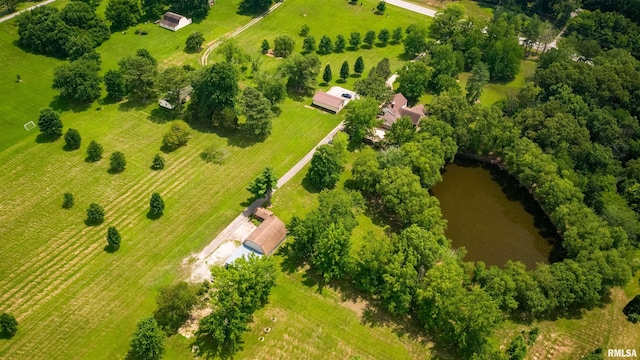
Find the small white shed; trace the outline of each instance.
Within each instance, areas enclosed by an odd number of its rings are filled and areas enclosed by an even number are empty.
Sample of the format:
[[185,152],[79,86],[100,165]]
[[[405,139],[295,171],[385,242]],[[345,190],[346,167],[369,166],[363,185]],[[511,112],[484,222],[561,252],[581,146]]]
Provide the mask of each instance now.
[[313,105],[332,112],[337,113],[345,106],[346,100],[345,98],[339,97],[320,91],[314,95],[313,100]]
[[162,27],[174,31],[176,31],[192,23],[192,19],[187,18],[181,15],[171,12],[166,12],[163,17],[163,19],[158,23]]

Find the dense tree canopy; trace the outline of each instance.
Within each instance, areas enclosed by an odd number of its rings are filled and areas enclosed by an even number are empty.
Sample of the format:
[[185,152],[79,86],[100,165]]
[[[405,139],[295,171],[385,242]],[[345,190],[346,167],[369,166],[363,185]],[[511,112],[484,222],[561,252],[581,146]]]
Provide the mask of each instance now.
[[350,102],[348,106],[347,113],[344,123],[345,131],[349,136],[352,143],[357,144],[361,142],[377,125],[380,122],[377,120],[378,108],[378,102],[372,98],[364,98],[359,100]]
[[80,59],[56,68],[54,72],[52,88],[60,91],[60,96],[69,101],[76,103],[87,104],[91,103],[99,98],[101,94],[101,79],[98,74],[99,68],[99,64],[94,61],[88,60]]
[[39,129],[41,133],[48,137],[53,138],[57,138],[62,136],[62,131],[63,125],[59,115],[56,111],[49,107],[41,110],[39,115],[37,124]]
[[192,82],[193,90],[191,97],[191,101],[188,109],[193,119],[206,123],[210,123],[215,117],[220,115],[224,108],[234,108],[236,96],[239,92],[237,73],[233,66],[228,63],[216,63],[203,69],[194,77]]
[[164,352],[164,335],[160,329],[155,319],[151,315],[141,320],[137,325],[136,330],[132,336],[130,342],[130,353],[135,359],[148,360],[156,360],[161,358]]
[[280,70],[284,75],[288,77],[288,86],[299,93],[303,93],[312,90],[315,86],[316,79],[320,71],[320,61],[317,55],[312,53],[304,55],[296,53],[289,57],[281,66]]
[[255,88],[247,87],[242,92],[238,105],[240,114],[244,115],[246,119],[243,125],[243,130],[249,135],[258,139],[265,139],[271,132],[272,124],[271,119],[275,116],[271,110],[271,103],[262,93]]
[[137,0],[110,0],[105,10],[105,16],[111,23],[111,28],[115,30],[121,30],[133,25],[137,24],[142,16],[142,8],[140,2]]

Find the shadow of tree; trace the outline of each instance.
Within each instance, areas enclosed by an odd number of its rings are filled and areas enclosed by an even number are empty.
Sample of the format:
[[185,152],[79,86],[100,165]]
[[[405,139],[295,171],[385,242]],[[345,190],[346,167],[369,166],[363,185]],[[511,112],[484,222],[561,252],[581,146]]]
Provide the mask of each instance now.
[[62,112],[71,111],[75,113],[86,111],[91,108],[92,104],[77,104],[67,101],[69,100],[63,99],[58,95],[48,104],[51,108],[58,112]]
[[42,133],[40,133],[36,136],[35,141],[35,142],[39,144],[46,143],[52,143],[60,139],[61,136],[57,136],[51,137],[46,135]]

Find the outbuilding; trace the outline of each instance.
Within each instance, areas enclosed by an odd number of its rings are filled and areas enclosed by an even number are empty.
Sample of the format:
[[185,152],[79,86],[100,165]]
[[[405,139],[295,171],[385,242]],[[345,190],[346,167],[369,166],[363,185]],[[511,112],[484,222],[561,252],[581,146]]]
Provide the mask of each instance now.
[[166,12],[163,17],[163,19],[158,23],[162,27],[174,31],[176,31],[192,23],[192,19],[187,18],[181,15],[171,12]]
[[339,97],[320,91],[318,91],[313,98],[313,105],[322,109],[337,113],[345,106],[347,98]]
[[262,255],[271,255],[274,251],[286,237],[286,228],[284,223],[271,212],[263,208],[258,208],[253,215],[262,220],[262,221],[258,227],[247,238],[243,244],[246,247]]

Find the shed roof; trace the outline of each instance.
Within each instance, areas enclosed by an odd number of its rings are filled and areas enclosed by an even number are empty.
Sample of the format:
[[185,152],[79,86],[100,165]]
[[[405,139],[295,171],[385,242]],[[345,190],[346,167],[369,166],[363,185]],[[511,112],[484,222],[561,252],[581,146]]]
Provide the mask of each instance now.
[[163,17],[161,23],[171,25],[178,25],[180,21],[184,16],[171,12],[166,12]]
[[314,102],[318,102],[333,107],[337,108],[341,106],[345,101],[345,99],[340,97],[338,97],[319,91],[314,95],[313,100]]
[[259,247],[265,255],[269,255],[273,252],[286,236],[286,229],[285,224],[272,213],[264,208],[258,208],[254,214],[257,217],[263,218],[263,222],[248,236],[245,242],[251,242]]

